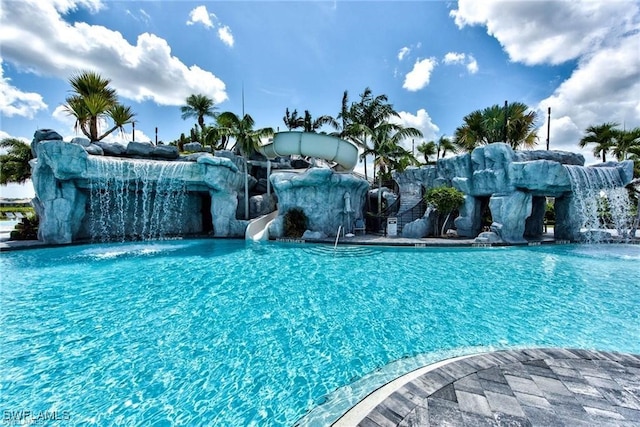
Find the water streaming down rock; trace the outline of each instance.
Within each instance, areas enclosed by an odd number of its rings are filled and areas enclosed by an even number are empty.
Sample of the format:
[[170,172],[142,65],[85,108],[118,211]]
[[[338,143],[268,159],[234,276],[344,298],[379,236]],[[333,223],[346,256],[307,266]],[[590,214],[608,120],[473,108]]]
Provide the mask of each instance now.
[[588,243],[597,243],[611,238],[611,226],[616,231],[618,237],[625,240],[629,238],[632,218],[628,193],[623,184],[619,169],[614,167],[586,167],[570,165],[564,165],[570,177],[573,194],[573,212],[577,215],[583,237]]
[[91,179],[89,185],[89,230],[92,241],[123,241],[127,239],[141,240],[160,239],[181,234],[185,206],[187,199],[187,189],[183,180],[177,179],[182,175],[187,162],[156,162],[140,160],[133,161],[96,157],[92,159],[99,172],[99,178]]

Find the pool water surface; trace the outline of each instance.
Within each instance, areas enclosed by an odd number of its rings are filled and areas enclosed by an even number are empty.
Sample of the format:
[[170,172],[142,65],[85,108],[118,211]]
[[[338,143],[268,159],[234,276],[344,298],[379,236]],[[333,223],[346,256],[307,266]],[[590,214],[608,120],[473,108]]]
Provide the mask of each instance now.
[[485,350],[537,346],[570,347],[640,353],[640,245],[553,245],[499,248],[425,248],[337,247],[323,246],[208,239],[78,246],[2,253],[0,297],[0,407],[36,411],[69,411],[71,425],[160,425],[289,426],[344,387],[368,377],[376,377],[365,387],[353,388],[351,398],[357,400],[388,379],[373,374],[400,360],[426,361]]

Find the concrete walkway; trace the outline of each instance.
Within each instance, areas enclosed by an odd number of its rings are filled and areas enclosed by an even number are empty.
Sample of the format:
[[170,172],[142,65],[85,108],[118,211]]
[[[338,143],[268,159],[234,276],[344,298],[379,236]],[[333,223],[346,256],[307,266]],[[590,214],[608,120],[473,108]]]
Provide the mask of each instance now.
[[380,389],[384,395],[374,392],[344,415],[334,426],[390,427],[395,426],[605,426],[640,426],[640,355],[569,349],[528,349],[494,352],[455,359],[408,374]]

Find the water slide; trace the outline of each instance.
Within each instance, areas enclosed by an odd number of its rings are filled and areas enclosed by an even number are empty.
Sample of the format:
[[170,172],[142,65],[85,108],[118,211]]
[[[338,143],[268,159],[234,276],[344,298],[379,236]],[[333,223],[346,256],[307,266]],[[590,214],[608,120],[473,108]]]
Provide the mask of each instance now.
[[259,151],[269,159],[273,159],[280,156],[293,155],[298,155],[325,159],[325,160],[337,163],[343,171],[352,171],[358,162],[358,148],[354,143],[335,137],[329,135],[304,132],[291,131],[276,133],[271,142],[259,148]]
[[264,241],[269,239],[268,228],[270,223],[276,218],[278,214],[278,210],[270,213],[262,216],[251,221],[248,225],[245,234],[245,240]]

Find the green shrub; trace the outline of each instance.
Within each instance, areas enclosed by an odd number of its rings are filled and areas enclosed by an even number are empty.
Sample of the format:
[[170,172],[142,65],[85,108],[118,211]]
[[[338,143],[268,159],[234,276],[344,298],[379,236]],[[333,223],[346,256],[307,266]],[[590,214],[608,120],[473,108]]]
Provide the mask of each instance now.
[[303,235],[307,228],[308,219],[304,211],[300,208],[291,208],[284,216],[284,233],[285,237],[295,238],[299,238]]
[[39,218],[35,215],[32,215],[25,217],[16,225],[14,229],[10,234],[10,240],[37,240],[39,223]]
[[464,202],[464,193],[452,187],[438,187],[430,189],[425,195],[424,198],[427,203],[435,207],[435,208],[440,215],[446,215],[440,234],[444,236],[444,230],[452,212],[460,207]]

